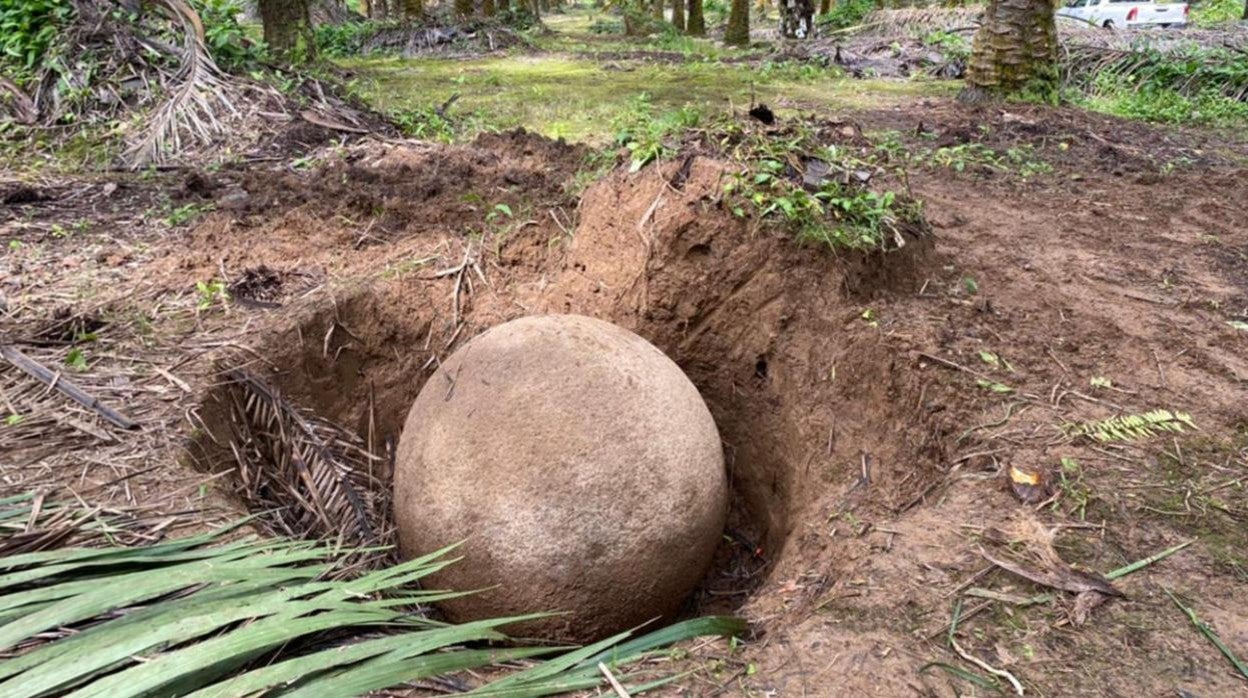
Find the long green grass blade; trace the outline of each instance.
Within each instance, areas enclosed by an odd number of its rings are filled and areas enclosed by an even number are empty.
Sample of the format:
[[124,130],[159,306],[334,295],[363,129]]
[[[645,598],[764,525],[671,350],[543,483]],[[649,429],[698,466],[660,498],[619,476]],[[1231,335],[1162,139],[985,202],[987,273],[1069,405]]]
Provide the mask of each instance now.
[[299,592],[298,585],[284,589],[273,589],[278,584],[299,579],[293,574],[287,577],[234,584],[212,590],[219,593],[196,594],[189,598],[172,600],[93,627],[84,632],[49,645],[0,665],[0,674],[7,677],[19,671],[23,673],[0,685],[0,698],[18,698],[66,688],[130,658],[157,649],[203,636],[242,620],[255,618],[281,610],[283,603]]
[[[183,550],[207,544],[218,539],[224,534],[236,529],[256,517],[249,516],[212,531],[149,546],[134,548],[85,548],[52,550],[21,554],[0,559],[0,570],[15,569],[22,567],[45,564],[48,560],[56,560],[63,563],[98,558],[121,558],[132,555],[157,554],[168,551]],[[243,541],[255,541],[254,536]]]
[[248,542],[237,542],[226,546],[188,550],[181,546],[152,551],[143,548],[127,549],[112,555],[93,555],[85,557],[74,556],[57,564],[47,564],[57,559],[52,556],[39,565],[0,576],[0,590],[61,575],[78,574],[117,574],[114,570],[106,569],[112,566],[149,565],[165,565],[193,560],[218,557],[225,551],[248,547]]
[[288,692],[278,692],[284,698],[323,698],[327,696],[355,696],[436,675],[537,656],[559,650],[555,648],[538,647],[457,651],[410,659],[377,658],[326,676],[312,678]]
[[917,672],[921,674],[926,673],[929,668],[939,668],[954,676],[980,687],[1001,695],[1001,691],[994,680],[969,671],[954,665],[942,662],[930,662],[921,667]]
[[583,661],[579,667],[595,669],[600,661],[612,664],[631,660],[648,651],[698,637],[714,635],[725,637],[740,636],[748,630],[748,623],[743,618],[727,616],[708,616],[684,621],[654,631],[645,635],[604,651]]
[[[247,556],[245,550],[232,552],[225,561],[212,559],[195,561],[160,569],[159,574],[142,571],[119,575],[104,585],[95,580],[57,585],[49,590],[33,590],[63,600],[0,628],[0,650],[7,649],[36,634],[92,618],[102,613],[160,597],[173,592],[208,583],[248,579],[263,573],[264,569],[317,559],[321,552],[304,550],[288,553]],[[65,597],[63,587],[74,588],[74,595]]]
[[576,667],[588,658],[594,656],[627,638],[629,633],[625,632],[608,638],[592,645],[577,649],[526,670],[518,672],[471,692],[470,695],[493,695],[500,690],[545,680]]
[[201,686],[216,681],[260,654],[278,647],[291,640],[320,631],[353,626],[376,625],[395,620],[400,614],[392,611],[367,609],[361,604],[362,608],[352,611],[331,611],[308,617],[298,617],[308,609],[300,606],[291,612],[272,615],[224,634],[157,657],[147,662],[97,680],[71,694],[72,698],[122,698],[130,696],[175,695],[186,692],[168,687],[176,682]]
[[650,650],[705,635],[733,636],[743,634],[748,626],[741,618],[715,616],[693,619],[674,624],[626,642],[622,642],[629,634],[624,633],[558,657],[532,668],[506,677],[473,691],[470,695],[485,696],[539,696],[596,686],[603,680],[596,665],[601,662],[614,666],[636,660]]
[[1207,623],[1200,619],[1194,610],[1184,605],[1170,590],[1163,587],[1163,590],[1177,607],[1186,614],[1191,622],[1223,655],[1235,668],[1243,678],[1248,679],[1248,666],[1238,658],[1230,648],[1220,638]]
[[395,653],[399,659],[418,655],[452,645],[477,640],[501,640],[505,638],[495,628],[518,622],[543,617],[540,613],[528,616],[487,620],[410,633],[391,635],[324,650],[280,662],[252,671],[192,693],[188,698],[231,698],[235,696],[248,695],[283,684],[290,684],[310,674],[357,662],[388,653]]

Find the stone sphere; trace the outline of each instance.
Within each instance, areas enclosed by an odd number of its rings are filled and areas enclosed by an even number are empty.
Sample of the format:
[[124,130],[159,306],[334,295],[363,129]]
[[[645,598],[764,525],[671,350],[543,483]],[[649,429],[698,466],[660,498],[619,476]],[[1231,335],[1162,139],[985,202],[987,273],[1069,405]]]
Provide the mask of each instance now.
[[697,390],[675,363],[642,337],[607,322],[576,315],[527,316],[492,328],[461,347],[428,380],[410,410],[398,448],[394,478],[394,508],[402,554],[408,559],[463,540],[454,555],[464,558],[425,580],[425,589],[488,590],[439,604],[453,622],[548,611],[569,614],[510,628],[513,634],[588,642],[676,612],[708,568],[724,527],[728,497],[721,442],[713,418]]

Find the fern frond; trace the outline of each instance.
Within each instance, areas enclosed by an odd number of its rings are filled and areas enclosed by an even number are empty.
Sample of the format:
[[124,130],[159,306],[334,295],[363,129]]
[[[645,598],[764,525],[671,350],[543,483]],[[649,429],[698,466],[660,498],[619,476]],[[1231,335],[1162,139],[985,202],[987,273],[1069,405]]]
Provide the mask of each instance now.
[[1185,428],[1194,430],[1198,429],[1190,414],[1162,409],[1158,409],[1139,414],[1122,415],[1099,421],[1064,425],[1064,430],[1071,436],[1086,436],[1103,443],[1118,441],[1134,441],[1152,437],[1162,433],[1183,433]]

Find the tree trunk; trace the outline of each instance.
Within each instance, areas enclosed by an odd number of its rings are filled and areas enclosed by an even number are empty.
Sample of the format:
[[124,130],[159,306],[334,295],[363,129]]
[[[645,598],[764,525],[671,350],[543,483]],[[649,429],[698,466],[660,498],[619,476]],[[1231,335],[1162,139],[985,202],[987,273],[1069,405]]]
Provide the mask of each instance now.
[[454,0],[453,9],[456,20],[461,21],[465,21],[471,18],[473,13],[473,0]]
[[425,13],[424,0],[404,0],[403,8],[404,14],[404,18],[409,21],[413,21],[423,18]]
[[329,24],[341,24],[357,20],[360,18],[354,10],[346,6],[342,0],[309,0],[309,15],[314,26]]
[[724,39],[725,44],[744,47],[749,45],[749,0],[732,0],[730,13]]
[[1248,0],[1245,0],[1244,13],[1243,11],[1242,19],[1247,20],[1248,20]]
[[831,0],[821,0],[819,14],[822,15],[828,14],[831,10]]
[[684,8],[686,0],[673,0],[671,20],[677,31],[684,34],[686,30],[686,22]]
[[[259,0],[259,10],[263,26],[264,40],[275,53],[286,59],[310,59],[315,57],[315,44],[309,12],[308,0]],[[300,46],[301,38],[304,45]]]
[[984,12],[981,26],[975,37],[967,72],[967,84],[960,98],[966,101],[977,101],[988,97],[1015,93],[1026,90],[1043,99],[1052,99],[1056,96],[1058,77],[1057,65],[1058,49],[1053,1],[1049,0],[989,0]]
[[687,10],[688,14],[686,25],[686,34],[693,36],[705,36],[706,32],[705,21],[703,11],[703,0],[688,0]]
[[810,38],[813,34],[813,17],[814,11],[813,0],[780,0],[780,33],[783,38],[792,39],[803,39]]

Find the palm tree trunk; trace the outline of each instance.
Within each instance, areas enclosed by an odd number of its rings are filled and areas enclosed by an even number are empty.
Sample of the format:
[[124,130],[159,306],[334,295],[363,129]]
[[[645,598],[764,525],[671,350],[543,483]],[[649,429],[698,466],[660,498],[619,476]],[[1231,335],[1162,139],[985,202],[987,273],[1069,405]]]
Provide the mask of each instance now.
[[792,39],[801,39],[810,38],[813,33],[813,19],[814,9],[812,0],[780,0],[780,33],[783,38]]
[[730,13],[725,33],[724,42],[729,45],[747,47],[749,43],[749,0],[732,0]]
[[1057,61],[1058,45],[1053,2],[1049,0],[989,0],[983,15],[982,24],[974,39],[972,55],[968,65],[967,84],[961,96],[962,100],[973,101],[1027,90],[1045,99],[1055,98],[1057,86]]
[[[265,42],[278,55],[288,59],[299,57],[309,59],[315,56],[315,44],[310,17],[308,0],[259,0],[258,6],[263,26],[263,34]],[[304,44],[300,53],[300,39]]]
[[706,31],[702,0],[688,0],[687,10],[688,14],[686,25],[686,34],[693,36],[705,36]]

